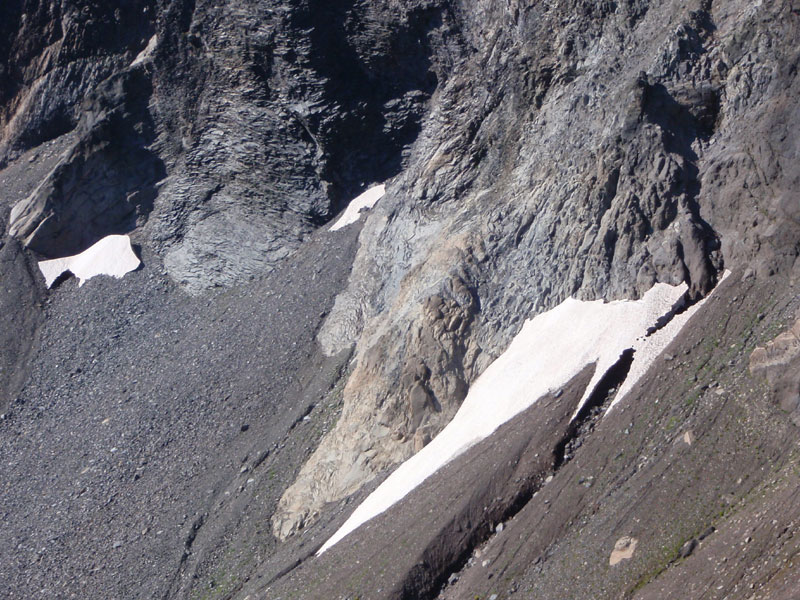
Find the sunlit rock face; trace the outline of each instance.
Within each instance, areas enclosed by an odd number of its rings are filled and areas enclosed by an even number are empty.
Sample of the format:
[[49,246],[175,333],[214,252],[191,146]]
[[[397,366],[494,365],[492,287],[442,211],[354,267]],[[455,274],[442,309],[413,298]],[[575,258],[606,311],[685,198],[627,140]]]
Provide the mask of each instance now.
[[[387,183],[386,195],[366,216],[350,282],[321,328],[318,340],[328,353],[355,346],[354,366],[345,390],[342,424],[332,432],[277,511],[275,532],[284,536],[314,521],[321,505],[348,497],[366,482],[420,450],[450,421],[477,378],[506,348],[525,320],[569,299],[639,299],[657,282],[689,285],[689,301],[697,301],[715,287],[725,269],[740,266],[760,276],[792,269],[796,253],[790,241],[798,231],[793,188],[799,175],[786,159],[796,154],[795,144],[778,132],[797,110],[786,91],[767,82],[782,78],[784,59],[794,64],[795,51],[779,50],[781,36],[764,27],[762,17],[793,31],[777,6],[711,5],[593,4],[537,4],[479,2],[465,15],[466,37],[475,50],[437,91],[427,120],[410,154],[408,168]],[[738,49],[737,39],[756,33],[774,41],[762,65]],[[752,72],[761,102],[752,102],[742,74]],[[756,173],[764,167],[779,188],[771,191]],[[776,145],[755,143],[764,135]],[[751,197],[750,185],[762,190]]]
[[687,289],[685,284],[674,286],[658,283],[638,301],[581,301],[570,298],[558,306],[527,321],[503,354],[489,366],[470,389],[455,417],[428,445],[403,464],[357,508],[348,520],[323,546],[320,552],[324,552],[360,525],[382,512],[401,499],[433,473],[470,447],[493,433],[498,427],[526,409],[547,393],[555,393],[587,366],[594,364],[594,373],[576,410],[577,416],[599,382],[627,351],[633,351],[633,361],[628,368],[628,373],[611,405],[622,399],[703,303],[698,303],[676,317],[674,312],[682,307]]

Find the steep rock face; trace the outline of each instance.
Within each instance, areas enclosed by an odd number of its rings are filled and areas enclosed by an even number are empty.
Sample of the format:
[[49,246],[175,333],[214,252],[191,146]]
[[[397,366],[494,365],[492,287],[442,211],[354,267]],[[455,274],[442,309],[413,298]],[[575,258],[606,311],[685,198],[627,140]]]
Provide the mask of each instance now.
[[152,87],[145,72],[126,68],[145,47],[155,28],[155,1],[132,2],[118,7],[108,3],[44,2],[10,2],[8,19],[4,23],[9,44],[2,59],[8,83],[0,116],[0,164],[18,155],[24,150],[68,133],[72,140],[56,165],[27,199],[18,203],[10,216],[9,233],[23,240],[26,246],[45,256],[54,257],[77,253],[107,234],[130,232],[152,208],[155,193],[153,184],[164,176],[163,163],[146,148],[154,139],[154,125],[146,110]]
[[[144,2],[128,7],[138,15],[127,21],[125,35],[94,40],[94,30],[126,18],[124,11],[45,2],[38,9],[9,5],[8,29],[21,37],[5,51],[4,72],[18,78],[3,106],[3,158],[77,127],[74,147],[45,181],[12,215],[9,232],[37,252],[50,256],[77,253],[104,235],[141,229],[141,238],[158,248],[171,275],[193,292],[237,282],[271,269],[363,187],[397,174],[403,162],[403,148],[415,138],[426,103],[458,51],[452,31],[454,18],[444,2],[409,2],[399,9],[391,2],[238,2]],[[35,15],[37,36],[23,49],[25,26]],[[102,60],[80,54],[84,46],[103,56]],[[55,81],[70,93],[60,93]]]
[[[786,127],[798,106],[790,98],[798,83],[789,64],[797,65],[798,53],[777,40],[797,33],[797,18],[788,4],[754,6],[735,3],[588,3],[567,1],[547,4],[479,4],[466,14],[464,36],[476,51],[437,94],[409,167],[366,221],[349,289],[340,297],[319,338],[329,350],[356,343],[356,366],[345,390],[344,416],[288,491],[275,518],[275,533],[283,536],[306,523],[327,502],[343,498],[392,463],[407,456],[448,421],[438,411],[451,414],[463,396],[459,394],[505,346],[522,321],[574,294],[581,298],[635,298],[657,281],[690,283],[690,300],[709,292],[723,266],[758,273],[791,272],[797,256],[796,171],[791,165],[797,147]],[[423,308],[442,295],[458,306],[480,306],[452,351]],[[427,414],[417,421],[430,423],[421,441],[407,424],[419,393],[400,365],[421,363],[427,381],[457,380],[437,402],[421,403]],[[439,343],[421,343],[423,330]],[[466,295],[453,292],[453,277]],[[441,352],[458,365],[440,359]]]
[[164,163],[147,147],[154,139],[154,126],[145,109],[152,90],[143,69],[139,68],[112,76],[93,89],[84,102],[84,113],[75,133],[75,139],[58,164],[27,199],[15,205],[10,214],[9,234],[22,240],[27,247],[46,257],[60,257],[80,252],[107,235],[129,232],[142,224],[151,210],[157,192],[154,184],[164,177]]
[[230,2],[220,6],[202,3],[183,9],[183,21],[164,32],[157,60],[158,111],[170,122],[169,135],[162,140],[183,154],[177,176],[169,182],[158,207],[153,236],[168,247],[165,262],[174,276],[194,289],[225,283],[262,271],[282,258],[364,186],[391,176],[399,170],[402,146],[413,139],[424,104],[436,84],[440,67],[432,62],[430,45],[449,28],[447,16],[438,4],[411,3],[398,12],[381,3],[338,3]]
[[119,4],[62,0],[8,0],[0,10],[0,135],[0,164],[4,164],[22,151],[74,129],[83,112],[82,101],[96,86],[122,68],[143,48],[153,32],[156,0],[136,0]]

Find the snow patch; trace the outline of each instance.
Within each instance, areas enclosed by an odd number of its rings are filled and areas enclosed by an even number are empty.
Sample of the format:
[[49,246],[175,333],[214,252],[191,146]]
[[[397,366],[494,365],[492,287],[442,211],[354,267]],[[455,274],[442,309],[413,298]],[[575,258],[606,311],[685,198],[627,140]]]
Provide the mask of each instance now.
[[146,47],[141,51],[130,65],[130,67],[136,66],[143,63],[151,58],[154,52],[158,42],[158,38],[157,35],[153,35],[150,39]]
[[79,279],[79,287],[89,279],[98,275],[105,275],[120,278],[139,267],[140,261],[133,251],[129,236],[125,235],[111,235],[102,239],[86,250],[78,255],[57,259],[42,261],[38,263],[40,270],[44,276],[48,289],[64,273],[69,271]]
[[[624,398],[647,371],[655,360],[678,334],[693,315],[703,306],[710,296],[710,295],[693,305],[683,312],[675,316],[662,328],[649,335],[638,337],[632,346],[635,351],[634,360],[624,382],[620,387],[607,412],[611,410]],[[731,271],[725,271],[721,279],[720,283],[728,277]]]
[[345,227],[358,221],[362,210],[369,209],[373,207],[377,201],[385,195],[385,184],[380,184],[369,189],[351,201],[342,215],[330,229],[330,231],[336,231]]
[[[453,420],[424,448],[397,468],[379,487],[362,502],[344,524],[319,550],[319,555],[362,524],[391,507],[444,465],[484,438],[546,394],[562,388],[587,365],[596,363],[595,372],[582,397],[576,414],[589,398],[597,384],[626,349],[637,348],[630,372],[637,380],[695,311],[688,311],[674,318],[676,326],[667,325],[650,336],[645,336],[665,315],[669,315],[681,301],[687,289],[686,283],[676,286],[657,284],[638,301],[581,301],[570,298],[555,308],[527,321],[504,353],[494,361],[475,382]],[[619,398],[631,388],[632,384],[620,390]],[[640,351],[643,357],[641,369],[637,364],[640,359]]]

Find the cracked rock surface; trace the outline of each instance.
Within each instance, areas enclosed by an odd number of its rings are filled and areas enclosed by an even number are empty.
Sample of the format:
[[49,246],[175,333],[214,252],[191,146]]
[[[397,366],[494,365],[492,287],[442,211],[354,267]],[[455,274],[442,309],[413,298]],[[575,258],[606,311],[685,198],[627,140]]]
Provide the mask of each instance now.
[[416,137],[427,101],[459,51],[452,13],[446,2],[367,3],[212,1],[161,2],[142,0],[119,7],[78,2],[45,2],[35,10],[16,0],[3,9],[2,75],[0,164],[6,164],[27,149],[72,130],[77,139],[34,193],[16,206],[9,230],[30,248],[51,258],[80,252],[105,235],[141,229],[142,239],[159,248],[171,276],[192,292],[232,284],[269,271],[364,187],[395,175],[404,163],[404,148]]

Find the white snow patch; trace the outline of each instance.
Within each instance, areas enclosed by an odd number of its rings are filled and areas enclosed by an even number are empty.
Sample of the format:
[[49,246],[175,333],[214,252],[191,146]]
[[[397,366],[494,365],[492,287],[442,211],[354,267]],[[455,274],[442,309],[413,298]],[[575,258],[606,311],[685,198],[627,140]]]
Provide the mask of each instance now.
[[83,252],[74,256],[57,259],[42,261],[38,263],[48,288],[64,273],[69,271],[79,279],[79,287],[89,279],[98,275],[108,275],[116,278],[120,278],[139,267],[140,261],[133,251],[129,236],[125,235],[111,235],[102,239]]
[[[527,321],[504,353],[493,362],[474,384],[453,420],[424,448],[397,468],[373,493],[369,495],[342,526],[317,552],[322,553],[365,522],[388,509],[440,468],[531,405],[542,396],[564,386],[587,365],[596,363],[595,372],[579,404],[579,410],[587,400],[602,377],[619,359],[624,351],[638,345],[647,357],[642,373],[654,358],[650,353],[660,351],[691,315],[681,318],[676,328],[664,328],[649,338],[644,337],[648,329],[656,325],[659,318],[671,312],[687,290],[686,283],[676,286],[657,284],[638,301],[581,301],[570,298],[555,308]],[[632,366],[632,372],[638,378],[642,374]],[[639,358],[638,350],[634,355],[634,366]]]
[[336,231],[358,221],[362,210],[372,208],[378,200],[385,195],[385,184],[380,184],[367,190],[351,201],[342,215],[330,229],[330,231]]
[[143,63],[151,58],[154,52],[158,42],[158,37],[154,34],[150,39],[147,45],[136,57],[130,65],[132,67]]
[[[647,371],[655,360],[678,334],[693,315],[703,306],[710,296],[710,294],[683,312],[673,317],[666,325],[649,336],[642,336],[636,339],[633,345],[635,351],[634,360],[624,382],[620,387],[607,412],[613,409],[627,394]],[[721,278],[720,283],[726,279],[731,272],[726,270]]]

